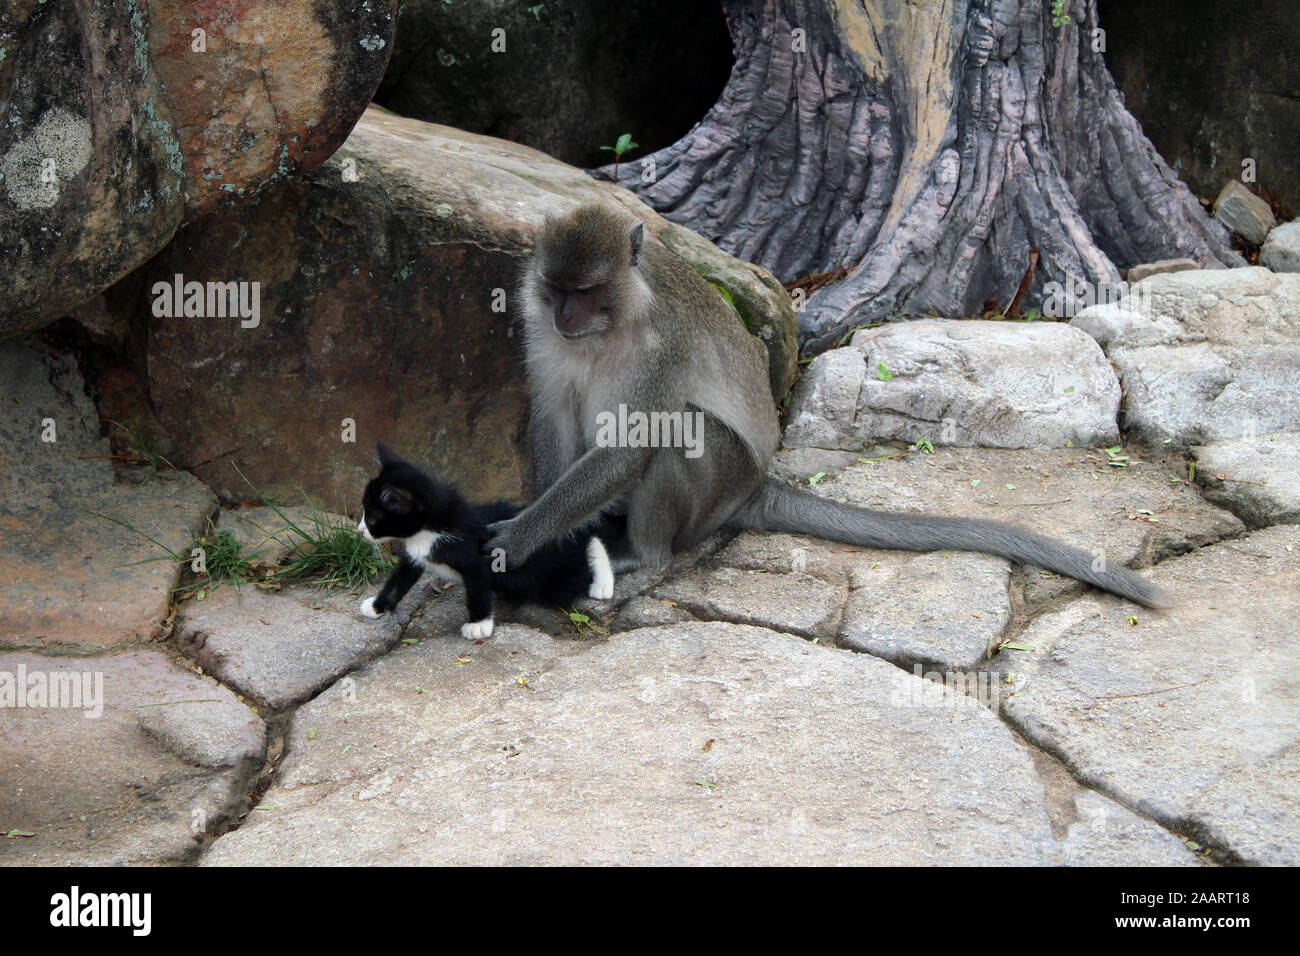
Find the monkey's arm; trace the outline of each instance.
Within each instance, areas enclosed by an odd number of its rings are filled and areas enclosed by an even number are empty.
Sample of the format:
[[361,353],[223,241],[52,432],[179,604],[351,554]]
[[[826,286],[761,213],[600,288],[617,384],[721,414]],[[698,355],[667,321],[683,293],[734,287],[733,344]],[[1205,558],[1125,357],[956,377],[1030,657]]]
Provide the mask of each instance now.
[[576,444],[569,436],[564,435],[554,416],[543,413],[534,400],[534,406],[531,412],[528,432],[533,464],[533,487],[535,497],[540,497],[558,480],[568,466],[574,463]]
[[650,458],[652,448],[598,447],[588,451],[530,506],[511,520],[490,525],[496,535],[484,545],[485,554],[503,548],[509,567],[517,567],[538,549],[593,517],[641,476]]

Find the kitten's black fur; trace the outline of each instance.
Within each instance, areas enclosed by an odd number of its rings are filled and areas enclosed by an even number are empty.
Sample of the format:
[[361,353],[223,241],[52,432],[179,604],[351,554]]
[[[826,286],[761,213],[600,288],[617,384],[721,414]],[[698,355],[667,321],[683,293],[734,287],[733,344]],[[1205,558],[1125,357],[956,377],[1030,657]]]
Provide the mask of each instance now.
[[358,529],[375,540],[400,539],[404,552],[397,567],[377,596],[362,603],[361,612],[375,618],[394,609],[427,568],[454,572],[464,585],[469,621],[461,630],[467,638],[487,637],[492,632],[493,593],[515,600],[564,606],[589,593],[595,580],[594,565],[603,556],[606,589],[613,591],[604,542],[624,536],[626,525],[624,517],[602,518],[579,533],[545,547],[519,567],[493,572],[492,558],[481,553],[482,546],[491,536],[487,524],[514,517],[522,508],[505,501],[472,506],[452,486],[429,476],[379,443],[380,474],[369,482],[363,496],[364,515]]

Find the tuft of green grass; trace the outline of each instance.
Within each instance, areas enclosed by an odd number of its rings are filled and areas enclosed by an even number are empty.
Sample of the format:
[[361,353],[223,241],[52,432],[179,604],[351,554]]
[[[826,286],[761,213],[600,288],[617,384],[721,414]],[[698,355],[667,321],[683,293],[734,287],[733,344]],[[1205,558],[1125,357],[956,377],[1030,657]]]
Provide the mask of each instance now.
[[288,563],[275,573],[276,580],[307,581],[318,587],[357,589],[365,586],[372,578],[392,570],[396,560],[376,548],[353,528],[331,523],[315,512],[311,531],[300,531],[304,539],[295,549]]
[[129,446],[122,451],[122,460],[129,464],[146,466],[151,474],[156,473],[160,462],[175,470],[175,466],[165,458],[153,451],[144,438],[141,428],[137,425],[125,424],[105,419],[109,424],[126,433],[129,439]]
[[[284,521],[293,540],[288,556],[277,564],[266,558],[262,548],[243,554],[234,535],[226,529],[218,530],[209,518],[203,533],[192,537],[192,546],[185,554],[174,550],[119,516],[87,512],[128,530],[158,548],[163,553],[125,566],[170,559],[183,565],[180,583],[173,590],[181,598],[193,595],[201,599],[218,586],[229,583],[239,587],[251,582],[262,588],[277,589],[285,583],[305,583],[324,588],[361,589],[374,578],[392,571],[397,559],[381,550],[348,524],[336,524],[318,511],[304,492],[311,511],[311,522],[294,522],[239,472],[261,501]],[[269,542],[274,537],[255,524]],[[202,562],[194,552],[202,548]],[[281,531],[275,538],[281,539],[286,535]]]
[[306,581],[320,587],[358,589],[377,576],[391,571],[397,560],[384,553],[352,527],[331,522],[320,513],[304,491],[303,496],[312,512],[310,531],[303,528],[260,492],[235,465],[238,474],[253,490],[259,500],[281,518],[296,540],[288,562],[274,572],[273,578],[280,581]]

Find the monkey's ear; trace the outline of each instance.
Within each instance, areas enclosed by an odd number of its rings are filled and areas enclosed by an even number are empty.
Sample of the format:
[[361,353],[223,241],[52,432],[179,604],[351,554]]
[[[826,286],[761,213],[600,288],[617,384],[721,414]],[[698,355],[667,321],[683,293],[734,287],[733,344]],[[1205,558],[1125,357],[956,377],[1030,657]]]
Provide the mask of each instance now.
[[377,455],[380,465],[385,467],[402,463],[402,459],[381,442],[377,443]]
[[638,222],[632,228],[629,234],[631,257],[631,266],[637,265],[639,255],[642,248],[644,237],[644,222]]

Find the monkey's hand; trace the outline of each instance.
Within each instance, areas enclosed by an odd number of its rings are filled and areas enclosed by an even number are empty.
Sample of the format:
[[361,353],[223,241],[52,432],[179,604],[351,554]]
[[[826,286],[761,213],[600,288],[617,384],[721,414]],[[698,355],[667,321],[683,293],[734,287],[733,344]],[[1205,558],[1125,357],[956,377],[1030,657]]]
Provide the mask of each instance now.
[[522,565],[534,550],[527,545],[528,537],[520,525],[517,517],[491,523],[487,525],[490,535],[482,546],[482,553],[489,558],[496,559],[503,556],[508,569],[515,569]]
[[651,452],[650,448],[598,447],[590,450],[535,502],[512,519],[488,525],[491,536],[483,548],[491,556],[496,549],[503,549],[508,568],[517,568],[548,542],[556,540],[595,516],[643,473]]

